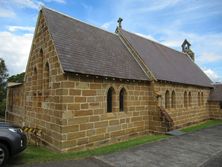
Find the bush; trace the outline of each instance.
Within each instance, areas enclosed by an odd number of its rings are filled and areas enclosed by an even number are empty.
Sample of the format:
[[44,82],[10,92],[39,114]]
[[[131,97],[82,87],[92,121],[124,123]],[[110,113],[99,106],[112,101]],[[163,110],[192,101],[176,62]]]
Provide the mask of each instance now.
[[3,99],[0,103],[0,117],[4,117],[5,115],[6,103],[6,99]]

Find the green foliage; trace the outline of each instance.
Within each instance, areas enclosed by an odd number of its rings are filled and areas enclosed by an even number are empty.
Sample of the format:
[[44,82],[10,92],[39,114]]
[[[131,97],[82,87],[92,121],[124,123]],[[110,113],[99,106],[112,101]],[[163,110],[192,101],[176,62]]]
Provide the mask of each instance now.
[[0,117],[4,117],[5,113],[6,103],[6,99],[3,99],[0,103]]
[[8,75],[7,69],[4,61],[1,57],[0,59],[0,115],[4,115],[5,107],[6,91],[6,86]]
[[28,146],[28,148],[21,154],[20,155],[16,161],[23,161],[20,163],[24,163],[29,164],[29,163],[50,161],[57,160],[64,160],[71,159],[84,158],[99,155],[103,155],[105,154],[123,150],[129,148],[142,144],[156,141],[167,138],[169,136],[163,135],[148,135],[140,137],[123,142],[93,149],[85,151],[74,152],[64,153],[58,153],[54,152],[42,147],[32,146]]
[[22,73],[10,76],[8,79],[8,82],[14,82],[19,83],[23,83],[24,78],[25,74],[25,72],[22,72]]
[[[12,160],[15,161],[10,163],[24,163],[22,164],[39,163],[48,161],[63,160],[73,159],[84,158],[94,156],[102,155],[119,151],[126,149],[131,148],[137,145],[153,142],[168,138],[170,136],[164,135],[145,135],[147,136],[138,137],[127,141],[114,144],[97,148],[84,151],[75,152],[63,153],[59,153],[51,151],[46,148],[35,146],[30,145],[24,152]],[[222,124],[222,120],[210,120],[203,123],[185,128],[182,129],[182,131],[187,132],[192,132],[209,127],[210,127]]]
[[182,131],[187,132],[193,132],[203,129],[210,127],[217,126],[215,125],[220,125],[222,124],[222,120],[209,120],[205,122],[197,125],[193,125],[182,129]]

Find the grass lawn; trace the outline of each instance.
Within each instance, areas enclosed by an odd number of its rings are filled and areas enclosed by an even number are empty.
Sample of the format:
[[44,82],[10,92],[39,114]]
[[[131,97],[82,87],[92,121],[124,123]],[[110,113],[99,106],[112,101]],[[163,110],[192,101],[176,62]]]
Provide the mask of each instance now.
[[42,147],[32,146],[33,145],[28,146],[26,150],[22,153],[15,159],[12,161],[20,161],[18,162],[11,162],[14,163],[26,163],[42,162],[54,160],[64,160],[71,159],[84,158],[92,156],[101,155],[118,151],[132,147],[138,145],[151,142],[158,141],[162,139],[164,139],[168,137],[167,135],[145,135],[147,136],[139,137],[135,138],[128,141],[122,142],[119,143],[106,146],[88,150],[84,151],[75,152],[63,153],[56,153],[47,149]]
[[218,125],[222,125],[222,120],[208,120],[208,121],[195,125],[194,125],[184,128],[180,129],[184,132],[194,132],[205,128],[212,127]]
[[[102,155],[114,152],[119,151],[136,146],[137,145],[153,142],[161,140],[170,137],[166,135],[147,135],[145,136],[139,137],[126,141],[115,144],[110,145],[89,150],[76,152],[62,153],[58,153],[48,150],[47,148],[34,146],[33,145],[29,145],[25,151],[16,157],[12,159],[13,160],[8,163],[15,164],[28,164],[38,162],[43,162],[57,160],[62,160],[73,159],[84,158],[93,156]],[[185,132],[193,132],[206,128],[222,124],[222,120],[208,120],[208,121],[195,125],[190,126],[182,129],[181,130]]]

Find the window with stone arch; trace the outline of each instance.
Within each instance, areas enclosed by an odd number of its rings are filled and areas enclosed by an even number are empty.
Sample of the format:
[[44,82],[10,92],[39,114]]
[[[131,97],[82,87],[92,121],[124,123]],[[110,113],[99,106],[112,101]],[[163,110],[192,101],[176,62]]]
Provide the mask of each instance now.
[[172,91],[171,100],[171,106],[172,108],[176,108],[176,95],[174,90]]
[[222,102],[219,103],[220,109],[222,109]]
[[190,108],[192,105],[192,96],[191,92],[189,92],[188,97],[188,102]]
[[184,107],[187,108],[188,106],[188,105],[187,92],[185,90],[184,95]]
[[[37,69],[35,66],[32,72],[32,87],[33,91],[35,91],[37,90]],[[37,92],[35,92],[35,93],[36,93]]]
[[201,104],[203,107],[204,103],[204,99],[203,92],[201,92]]
[[110,87],[108,90],[107,95],[107,112],[113,112],[114,108],[114,102],[115,96],[115,92],[113,88],[114,87]]
[[200,97],[200,92],[198,92],[198,106],[200,106],[200,100],[201,102]]
[[43,49],[41,48],[39,52],[39,56],[40,60],[43,60]]
[[126,111],[126,107],[127,103],[126,105],[127,99],[127,94],[125,88],[123,88],[120,90],[119,99],[119,111],[121,112]]
[[38,88],[41,92],[42,88],[43,80],[43,55],[44,57],[43,53],[43,49],[40,49],[39,54],[38,60],[37,63],[38,67],[38,71],[37,75],[38,75],[37,80],[38,82],[37,81],[38,87]]
[[45,96],[48,96],[49,92],[49,83],[50,71],[49,64],[47,61],[44,67],[43,78],[44,88],[44,92]]
[[170,108],[170,94],[168,90],[167,90],[165,94],[165,108],[168,108],[166,109]]

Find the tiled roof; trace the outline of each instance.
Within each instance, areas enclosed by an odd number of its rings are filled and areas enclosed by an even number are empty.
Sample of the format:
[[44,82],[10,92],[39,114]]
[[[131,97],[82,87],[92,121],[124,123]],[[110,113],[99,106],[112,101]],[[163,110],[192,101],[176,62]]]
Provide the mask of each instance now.
[[119,31],[127,40],[138,53],[146,65],[152,72],[156,78],[158,80],[169,81],[179,83],[195,85],[201,86],[212,87],[210,82],[212,82],[200,68],[185,54],[152,41],[144,38],[132,33],[128,32],[124,30]]
[[[118,35],[106,31],[88,24],[82,22],[65,15],[46,8],[41,9],[46,20],[49,31],[53,39],[62,67],[65,72],[70,72],[93,75],[126,79],[143,80],[150,80],[144,72],[137,61],[133,57],[124,44],[120,39]],[[142,59],[142,60],[155,77],[158,80],[193,85],[208,87],[212,87],[211,81],[201,69],[185,54],[139,36],[121,29],[121,33],[133,47]]]
[[53,39],[62,67],[65,72],[72,72],[92,75],[112,77],[125,79],[142,80],[149,80],[138,64],[121,41],[117,35],[103,30],[82,22],[67,16],[46,8],[43,8],[42,10],[45,17],[47,25]]
[[222,83],[218,84],[214,84],[213,87],[214,85],[214,89],[211,90],[210,94],[209,101],[221,101],[222,103]]

